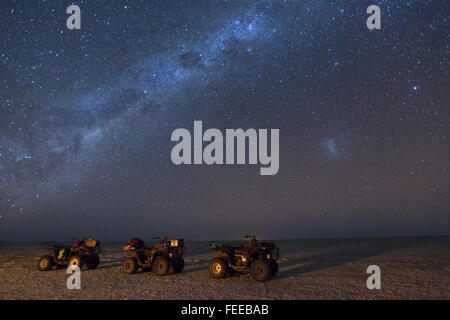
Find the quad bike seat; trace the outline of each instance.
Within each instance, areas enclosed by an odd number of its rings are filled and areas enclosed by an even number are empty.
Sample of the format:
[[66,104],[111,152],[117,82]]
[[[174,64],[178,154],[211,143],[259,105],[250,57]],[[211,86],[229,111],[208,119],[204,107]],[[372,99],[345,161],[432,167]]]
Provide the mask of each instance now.
[[247,253],[249,251],[243,248],[233,248],[233,250],[235,254],[239,254],[242,255]]
[[149,257],[153,255],[154,255],[154,252],[155,254],[157,250],[155,248],[151,247],[147,247],[143,248],[143,250],[146,256]]
[[46,244],[45,243],[44,248],[51,250],[61,250],[70,249],[71,247],[70,245],[56,244]]

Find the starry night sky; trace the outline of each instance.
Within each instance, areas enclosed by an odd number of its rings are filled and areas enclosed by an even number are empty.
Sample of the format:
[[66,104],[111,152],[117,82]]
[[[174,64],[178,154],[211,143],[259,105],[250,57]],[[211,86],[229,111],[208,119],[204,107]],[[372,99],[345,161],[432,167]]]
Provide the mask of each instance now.
[[[263,238],[297,238],[450,234],[450,117],[448,88],[449,54],[448,0],[324,1],[319,0],[253,1],[198,0],[86,1],[4,1],[0,5],[0,240],[69,239],[73,236],[93,236],[103,240],[123,240],[136,235],[148,239],[156,235],[202,240],[241,238],[247,232]],[[280,128],[280,170],[276,176],[259,176],[260,165],[173,165],[170,158],[172,131],[178,128],[193,130],[193,120],[203,120],[203,128]],[[382,7],[381,31],[366,29],[366,8],[373,3]],[[81,7],[81,30],[66,29],[66,8],[73,3]]]

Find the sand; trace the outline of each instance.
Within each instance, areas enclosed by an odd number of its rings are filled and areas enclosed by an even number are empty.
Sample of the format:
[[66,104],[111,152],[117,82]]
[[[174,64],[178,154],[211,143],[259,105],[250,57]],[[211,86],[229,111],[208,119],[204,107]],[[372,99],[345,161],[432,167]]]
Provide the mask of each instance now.
[[[66,286],[67,275],[65,269],[40,272],[36,269],[37,260],[46,252],[42,249],[42,244],[16,243],[0,243],[0,299],[450,299],[450,237],[428,237],[426,238],[387,238],[365,239],[313,240],[291,240],[275,241],[280,248],[282,256],[279,262],[279,272],[276,277],[265,283],[255,282],[248,273],[239,274],[222,280],[216,280],[209,277],[207,268],[209,260],[214,256],[206,242],[186,242],[187,251],[185,256],[186,266],[182,273],[159,277],[151,272],[143,272],[133,275],[124,274],[121,268],[122,262],[127,255],[121,248],[122,243],[104,243],[100,266],[95,270],[83,270],[81,274],[81,290],[69,290]],[[381,290],[369,290],[366,285],[367,276],[366,267],[375,264],[381,268]]]

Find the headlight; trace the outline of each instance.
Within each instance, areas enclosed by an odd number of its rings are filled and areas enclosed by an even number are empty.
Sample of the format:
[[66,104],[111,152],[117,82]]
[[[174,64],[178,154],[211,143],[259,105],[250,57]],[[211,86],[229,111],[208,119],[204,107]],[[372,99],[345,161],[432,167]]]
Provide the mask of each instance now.
[[267,259],[270,259],[271,257],[270,253],[269,255],[268,253],[266,256]]

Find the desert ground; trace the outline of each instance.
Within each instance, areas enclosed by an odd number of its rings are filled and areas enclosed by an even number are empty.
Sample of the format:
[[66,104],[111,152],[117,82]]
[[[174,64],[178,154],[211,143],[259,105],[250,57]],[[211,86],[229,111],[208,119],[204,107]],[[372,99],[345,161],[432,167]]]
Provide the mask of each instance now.
[[[450,299],[450,237],[340,239],[334,240],[284,240],[276,241],[282,255],[279,264],[279,271],[276,277],[264,283],[255,282],[247,272],[220,280],[210,278],[207,270],[208,262],[215,255],[209,250],[207,242],[186,242],[185,267],[182,273],[159,277],[151,272],[142,272],[132,275],[123,274],[121,267],[122,262],[127,255],[121,248],[124,243],[103,243],[104,251],[101,255],[101,262],[97,270],[83,270],[81,274],[81,290],[68,290],[66,284],[68,275],[65,269],[39,272],[36,267],[37,261],[45,252],[40,243],[0,243],[0,299],[266,299]],[[369,290],[366,285],[368,265],[378,265],[381,270],[381,290]]]

